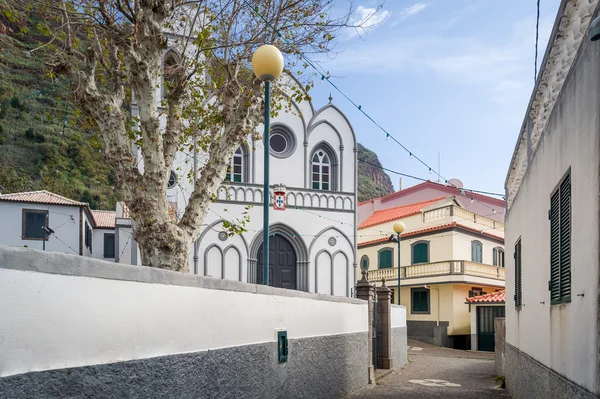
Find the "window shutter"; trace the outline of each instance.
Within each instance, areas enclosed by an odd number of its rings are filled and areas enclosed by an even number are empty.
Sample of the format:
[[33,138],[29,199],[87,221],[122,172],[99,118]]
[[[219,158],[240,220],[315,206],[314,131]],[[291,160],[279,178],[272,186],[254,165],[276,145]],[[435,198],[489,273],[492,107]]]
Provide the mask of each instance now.
[[551,275],[550,291],[551,301],[555,301],[560,299],[560,192],[558,191],[551,197],[550,216],[550,238],[551,242],[550,255],[550,277]]
[[498,266],[498,251],[495,247],[493,250],[493,264],[494,266]]
[[562,182],[560,189],[560,261],[560,294],[561,300],[566,300],[570,299],[571,291],[571,256],[570,252],[571,242],[571,194],[570,175]]
[[514,298],[516,307],[520,308],[522,304],[522,266],[521,243],[520,238],[515,245],[515,294]]

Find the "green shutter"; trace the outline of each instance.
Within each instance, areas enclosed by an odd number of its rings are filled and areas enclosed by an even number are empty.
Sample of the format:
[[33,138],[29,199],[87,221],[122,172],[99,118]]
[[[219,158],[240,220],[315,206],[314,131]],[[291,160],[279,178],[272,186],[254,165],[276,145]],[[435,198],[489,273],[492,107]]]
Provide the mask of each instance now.
[[571,247],[571,196],[570,173],[560,185],[559,189],[552,195],[550,207],[550,286],[549,284],[550,291],[551,303],[570,302],[571,288],[571,257],[570,253]]
[[391,268],[392,266],[392,262],[393,250],[389,249],[384,249],[379,252],[379,268],[382,269],[387,268]]
[[498,252],[497,248],[494,248],[493,251],[493,264],[494,266],[498,266]]
[[562,182],[560,190],[561,194],[560,203],[560,279],[560,296],[562,301],[566,301],[570,300],[571,290],[571,256],[570,252],[571,246],[571,194],[570,175]]
[[412,313],[425,313],[429,312],[429,290],[420,288],[412,288]]
[[428,255],[428,246],[429,244],[425,242],[413,245],[412,249],[413,251],[413,256],[412,263],[414,264],[421,263],[425,263],[429,262]]
[[521,242],[520,238],[515,245],[515,294],[514,298],[516,307],[521,307],[522,303],[522,267]]

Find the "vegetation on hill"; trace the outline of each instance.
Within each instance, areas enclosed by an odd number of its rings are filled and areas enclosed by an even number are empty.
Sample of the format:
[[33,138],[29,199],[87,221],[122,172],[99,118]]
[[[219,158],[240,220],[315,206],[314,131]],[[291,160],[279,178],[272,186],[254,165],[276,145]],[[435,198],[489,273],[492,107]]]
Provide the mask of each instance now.
[[[115,183],[112,169],[106,162],[102,153],[103,144],[95,128],[83,122],[69,98],[68,82],[47,78],[43,59],[37,56],[28,56],[27,52],[30,48],[23,40],[18,27],[12,25],[0,15],[0,117],[0,183],[5,193],[45,189],[73,199],[89,203],[93,209],[113,209],[120,196],[114,189]],[[363,162],[358,162],[358,200],[364,201],[394,192],[390,177],[383,170]],[[358,143],[358,158],[372,164],[381,165],[376,154]],[[27,29],[37,29],[33,23]]]
[[394,192],[394,189],[390,177],[381,169],[381,165],[376,154],[359,143],[357,156],[358,160],[358,201],[362,202]]
[[[0,183],[5,193],[45,189],[70,198],[89,203],[93,209],[113,209],[119,196],[113,188],[115,184],[111,168],[104,160],[102,143],[96,131],[78,118],[78,114],[68,97],[68,81],[51,79],[46,76],[44,61],[37,56],[26,54],[29,47],[20,36],[18,29],[0,16],[0,102]],[[35,23],[26,29],[36,29]]]

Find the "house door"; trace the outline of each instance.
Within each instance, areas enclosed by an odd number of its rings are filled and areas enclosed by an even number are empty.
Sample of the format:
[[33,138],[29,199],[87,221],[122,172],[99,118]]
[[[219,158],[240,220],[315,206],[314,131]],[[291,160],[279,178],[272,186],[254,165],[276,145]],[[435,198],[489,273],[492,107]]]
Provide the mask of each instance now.
[[495,351],[494,320],[497,317],[505,317],[505,306],[477,306],[477,340],[478,346],[477,350],[484,351]]
[[[269,286],[291,289],[296,289],[296,255],[294,249],[287,239],[277,234],[270,237],[269,242]],[[261,244],[258,250],[257,277],[257,284],[263,284],[263,245]]]

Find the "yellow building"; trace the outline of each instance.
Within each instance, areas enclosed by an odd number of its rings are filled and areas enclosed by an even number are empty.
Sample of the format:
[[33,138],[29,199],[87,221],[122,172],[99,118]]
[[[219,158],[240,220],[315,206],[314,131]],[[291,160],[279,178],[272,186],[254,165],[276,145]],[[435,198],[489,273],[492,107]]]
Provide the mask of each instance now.
[[393,291],[395,299],[398,294],[398,244],[393,228],[394,222],[403,221],[406,230],[401,234],[400,256],[401,304],[407,307],[408,337],[438,345],[466,349],[470,348],[471,338],[471,310],[464,298],[504,289],[504,224],[498,220],[497,214],[504,210],[489,208],[489,215],[479,215],[460,206],[464,199],[457,196],[448,196],[425,201],[375,211],[361,223],[358,229],[358,256],[360,268],[367,271],[368,280],[380,286],[383,278]]

